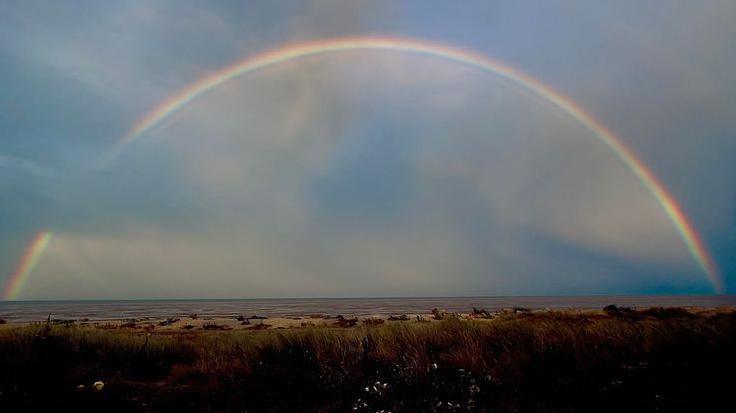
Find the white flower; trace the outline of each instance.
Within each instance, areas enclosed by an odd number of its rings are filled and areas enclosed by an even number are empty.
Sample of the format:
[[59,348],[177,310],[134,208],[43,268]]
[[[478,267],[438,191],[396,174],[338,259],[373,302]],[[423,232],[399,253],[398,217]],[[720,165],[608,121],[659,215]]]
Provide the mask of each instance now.
[[104,383],[101,381],[97,381],[93,383],[93,388],[97,391],[101,391],[104,387]]

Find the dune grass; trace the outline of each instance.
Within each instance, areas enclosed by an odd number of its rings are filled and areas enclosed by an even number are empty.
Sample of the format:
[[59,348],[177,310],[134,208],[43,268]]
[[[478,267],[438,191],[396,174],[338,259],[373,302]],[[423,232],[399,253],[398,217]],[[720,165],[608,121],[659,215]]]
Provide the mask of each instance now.
[[[471,321],[449,317],[437,322],[392,322],[348,328],[314,327],[290,330],[181,332],[176,334],[136,333],[65,326],[34,325],[0,330],[0,411],[58,409],[125,411],[425,411],[729,411],[729,392],[736,363],[736,316],[729,311],[694,314],[682,309],[653,309],[645,310],[609,309],[605,312],[511,312],[491,320]],[[91,383],[100,380],[106,384],[102,391],[91,389]]]

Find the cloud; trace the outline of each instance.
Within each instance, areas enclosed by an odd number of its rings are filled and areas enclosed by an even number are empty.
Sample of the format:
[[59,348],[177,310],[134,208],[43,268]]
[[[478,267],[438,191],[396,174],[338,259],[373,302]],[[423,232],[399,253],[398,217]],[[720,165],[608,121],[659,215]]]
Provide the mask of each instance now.
[[[616,131],[646,160],[684,205],[709,242],[732,228],[733,195],[732,89],[729,2],[679,6],[666,11],[635,5],[579,5],[546,10],[545,19],[528,19],[529,5],[483,6],[454,23],[452,10],[409,3],[403,5],[316,1],[297,5],[215,5],[206,7],[193,3],[126,3],[93,6],[81,14],[77,7],[22,3],[0,16],[0,70],[12,75],[3,134],[8,155],[0,158],[0,185],[4,186],[3,221],[3,247],[48,226],[58,233],[24,292],[28,298],[116,297],[521,294],[666,291],[708,291],[708,286],[658,203],[607,147],[555,107],[532,99],[492,75],[433,58],[389,52],[347,52],[292,61],[237,79],[192,102],[168,123],[127,148],[113,169],[102,171],[87,168],[139,116],[187,84],[235,60],[288,42],[346,35],[375,34],[434,39],[506,59],[571,96]],[[488,31],[487,12],[499,23]]]
[[[570,2],[560,13],[580,13],[591,18],[577,20],[581,31],[592,35],[577,48],[555,47],[550,53],[560,53],[557,59],[562,86],[619,134],[647,161],[685,207],[703,233],[714,235],[728,231],[733,225],[733,210],[736,204],[729,188],[734,186],[734,174],[726,173],[736,161],[731,131],[736,127],[733,100],[736,76],[730,67],[736,59],[736,52],[729,45],[736,32],[732,17],[736,11],[734,2],[716,0],[700,4],[681,2],[665,9],[652,4],[633,7],[616,3],[605,7]],[[602,18],[608,23],[600,24]]]
[[[703,283],[696,269],[682,272],[693,264],[660,207],[612,153],[567,116],[531,100],[497,79],[430,58],[409,59],[400,55],[367,53],[301,61],[234,81],[191,104],[176,120],[153,136],[128,148],[114,173],[120,183],[106,191],[123,192],[122,205],[140,205],[131,211],[119,206],[101,216],[118,222],[81,231],[69,225],[59,232],[25,292],[28,298],[53,294],[67,297],[228,296],[413,295],[535,293],[547,291],[598,291],[599,286],[621,291],[641,287],[643,279],[677,282]],[[638,275],[632,280],[619,277],[621,272]]]
[[0,169],[8,170],[11,172],[22,172],[37,176],[48,176],[52,173],[50,169],[32,160],[10,156],[0,155]]

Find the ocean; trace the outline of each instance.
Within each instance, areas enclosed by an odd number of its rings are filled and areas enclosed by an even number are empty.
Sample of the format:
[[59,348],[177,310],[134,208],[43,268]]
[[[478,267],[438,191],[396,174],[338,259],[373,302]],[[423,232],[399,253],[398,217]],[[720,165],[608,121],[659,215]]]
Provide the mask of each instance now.
[[495,310],[517,307],[533,309],[599,309],[611,304],[633,307],[668,306],[717,307],[736,307],[736,295],[715,295],[703,296],[680,295],[676,296],[591,296],[467,297],[383,298],[253,299],[150,300],[78,301],[0,301],[0,318],[10,322],[45,321],[50,313],[54,319],[66,319],[113,320],[118,319],[180,317],[195,313],[202,317],[230,317],[241,314],[247,316],[256,314],[268,317],[292,317],[318,314],[325,315],[365,316],[398,314],[427,313],[434,308],[452,312],[470,312],[474,307]]

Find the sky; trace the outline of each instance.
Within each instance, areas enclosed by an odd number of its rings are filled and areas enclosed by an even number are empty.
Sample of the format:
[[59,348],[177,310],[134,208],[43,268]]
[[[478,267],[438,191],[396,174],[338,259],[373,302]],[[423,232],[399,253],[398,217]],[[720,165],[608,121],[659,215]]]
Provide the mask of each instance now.
[[[88,299],[626,294],[706,294],[736,291],[736,47],[736,4],[732,1],[463,1],[301,1],[203,2],[177,0],[100,2],[0,1],[0,281],[5,299]],[[349,37],[406,39],[440,44],[502,63],[563,94],[613,133],[656,175],[692,225],[717,269],[718,286],[699,266],[663,207],[625,162],[570,113],[498,75],[436,56],[385,50],[354,50],[289,60],[235,78],[209,90],[125,146],[120,144],[136,123],[180,91],[240,60],[296,44]]]

